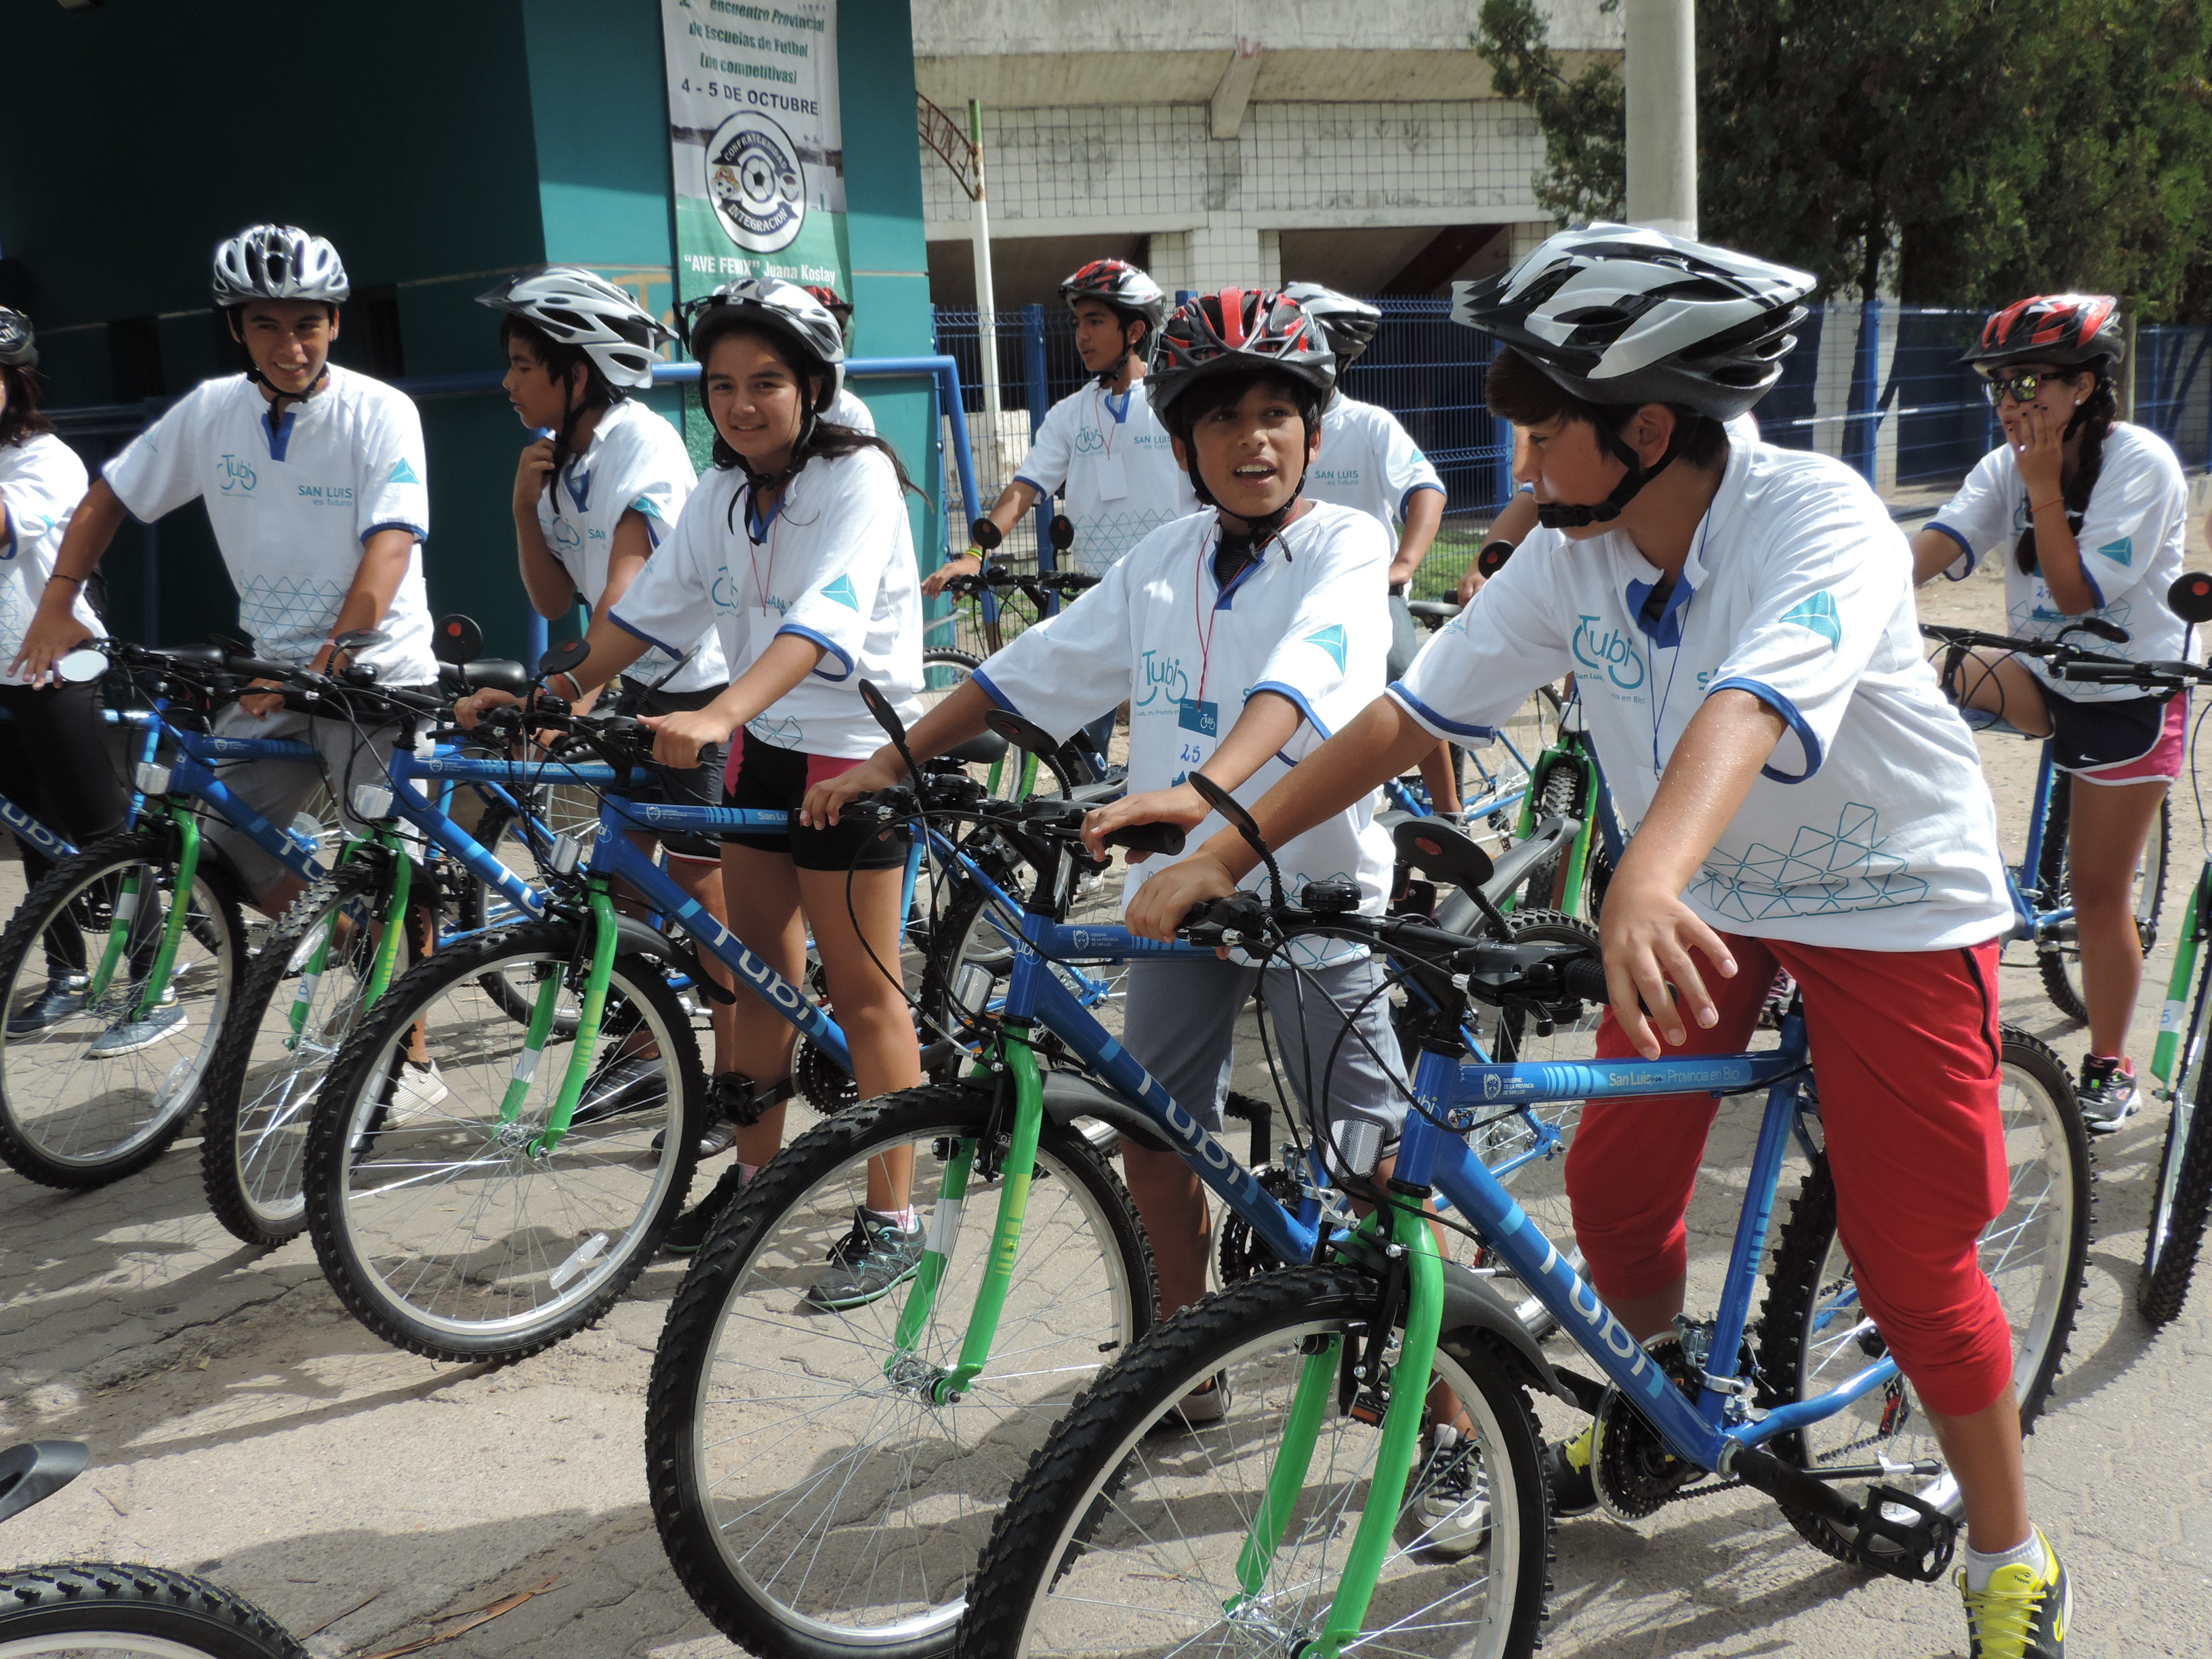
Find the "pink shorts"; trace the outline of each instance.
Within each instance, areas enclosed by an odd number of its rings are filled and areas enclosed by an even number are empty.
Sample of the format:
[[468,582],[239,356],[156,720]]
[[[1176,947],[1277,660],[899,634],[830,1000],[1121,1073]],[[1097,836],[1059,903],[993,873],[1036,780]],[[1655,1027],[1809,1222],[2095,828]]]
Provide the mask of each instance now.
[[2179,777],[2184,766],[2189,696],[2185,691],[2167,701],[2156,741],[2147,751],[2132,758],[2071,772],[2074,778],[2094,784],[2111,786],[2159,781],[2171,782]]

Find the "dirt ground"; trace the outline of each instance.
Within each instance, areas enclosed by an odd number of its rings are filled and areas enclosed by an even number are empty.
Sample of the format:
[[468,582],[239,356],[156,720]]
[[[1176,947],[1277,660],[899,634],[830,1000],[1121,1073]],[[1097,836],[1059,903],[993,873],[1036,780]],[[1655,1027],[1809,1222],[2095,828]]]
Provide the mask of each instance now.
[[[666,1565],[647,1508],[641,1442],[647,1370],[680,1265],[654,1266],[601,1327],[507,1370],[435,1364],[385,1348],[346,1316],[323,1281],[307,1240],[266,1254],[235,1244],[206,1213],[191,1134],[147,1174],[91,1194],[56,1194],[0,1171],[0,1439],[73,1437],[93,1446],[90,1473],[6,1530],[8,1559],[137,1559],[210,1574],[256,1601],[325,1656],[369,1656],[432,1637],[454,1658],[717,1656],[734,1651],[694,1610]],[[2153,1109],[2098,1146],[2099,1197],[2087,1292],[2059,1395],[2029,1449],[2033,1506],[2074,1574],[2075,1656],[2202,1654],[2212,1644],[2212,1291],[2202,1288],[2182,1319],[2154,1338],[2130,1304],[2163,1115]],[[1561,1526],[1548,1652],[1611,1659],[1654,1655],[1962,1654],[1964,1634],[1952,1589],[1863,1579],[1802,1546],[1764,1502],[1739,1493],[1673,1507],[1636,1532],[1596,1517]],[[1728,1111],[1711,1149],[1692,1237],[1701,1262],[1723,1250],[1749,1107]],[[2078,1066],[2082,1040],[2045,1001],[2023,951],[2003,979],[2008,1016]],[[1985,738],[1983,752],[2002,817],[2018,838],[2036,755],[2029,744]],[[1986,575],[1925,595],[1929,620],[2001,624],[1999,582]],[[2198,810],[2185,790],[2176,799],[2167,941],[2205,845]],[[2148,1056],[2171,943],[2149,964],[2133,1049]],[[535,1593],[483,1623],[469,1618],[521,1592]]]

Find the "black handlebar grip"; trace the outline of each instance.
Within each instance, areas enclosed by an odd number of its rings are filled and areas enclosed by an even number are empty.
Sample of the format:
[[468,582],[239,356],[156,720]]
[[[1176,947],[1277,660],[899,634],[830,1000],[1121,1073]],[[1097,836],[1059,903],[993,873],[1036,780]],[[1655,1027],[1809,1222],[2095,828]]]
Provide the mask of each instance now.
[[1002,535],[997,526],[988,518],[977,518],[970,527],[971,544],[986,554],[996,550],[1001,545]]
[[1184,848],[1186,838],[1184,830],[1175,823],[1155,823],[1127,825],[1105,836],[1101,844],[1109,847],[1121,847],[1134,851],[1170,855],[1180,854]]
[[1563,980],[1569,993],[1588,1002],[1601,1005],[1610,1002],[1610,994],[1602,963],[1597,958],[1586,957],[1571,961],[1564,969]]

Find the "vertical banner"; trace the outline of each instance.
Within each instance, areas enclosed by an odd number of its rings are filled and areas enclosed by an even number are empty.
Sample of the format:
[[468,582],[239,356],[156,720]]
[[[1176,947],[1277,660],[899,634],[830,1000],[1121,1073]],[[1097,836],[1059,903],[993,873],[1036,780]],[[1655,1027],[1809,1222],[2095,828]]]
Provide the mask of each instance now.
[[837,68],[836,0],[783,0],[763,5],[746,0],[662,0],[676,219],[676,297],[688,301],[739,277],[772,276],[805,284],[826,284],[851,298]]

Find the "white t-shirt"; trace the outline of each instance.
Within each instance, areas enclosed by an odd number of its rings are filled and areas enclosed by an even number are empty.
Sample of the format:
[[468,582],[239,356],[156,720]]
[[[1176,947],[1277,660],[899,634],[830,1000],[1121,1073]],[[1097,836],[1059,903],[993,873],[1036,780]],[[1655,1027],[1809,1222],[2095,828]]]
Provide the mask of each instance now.
[[1171,441],[1153,410],[1141,379],[1126,394],[1112,394],[1094,380],[1050,408],[1016,477],[1046,495],[1058,495],[1076,532],[1071,550],[1074,568],[1101,575],[1156,528],[1198,511],[1200,504],[1174,454]]
[[[1295,703],[1305,717],[1290,742],[1233,793],[1249,805],[1372,700],[1391,637],[1383,576],[1391,556],[1390,537],[1373,518],[1352,508],[1319,503],[1294,522],[1223,590],[1212,572],[1219,532],[1215,514],[1194,515],[1156,531],[1064,611],[1028,629],[975,672],[992,697],[1062,739],[1126,699],[1131,708],[1128,790],[1133,793],[1176,787],[1212,754],[1255,692],[1273,691]],[[1310,881],[1335,875],[1357,878],[1369,914],[1381,911],[1393,858],[1388,836],[1372,823],[1376,799],[1371,795],[1276,850],[1290,898]],[[1363,946],[1318,939],[1297,946],[1297,959],[1309,964],[1358,957]],[[1129,870],[1125,897],[1175,860],[1157,857]],[[1211,815],[1187,839],[1192,850],[1224,825]],[[1261,868],[1244,884],[1257,890],[1267,879]]]
[[147,522],[202,498],[240,599],[239,622],[261,658],[303,665],[325,644],[357,574],[366,539],[378,530],[404,529],[417,543],[390,609],[379,624],[386,639],[358,655],[389,685],[419,685],[437,678],[420,548],[428,526],[425,452],[418,413],[410,398],[380,381],[331,365],[326,384],[305,403],[288,403],[273,435],[261,390],[242,374],[200,383],[106,465],[102,475],[132,516]]
[[1391,695],[1431,732],[1462,741],[1493,736],[1534,686],[1572,672],[1620,818],[1632,831],[1648,811],[1667,761],[1706,695],[1729,687],[1752,691],[1788,722],[1771,758],[1683,896],[1716,929],[1820,945],[1899,951],[1973,945],[1999,935],[2010,918],[1993,805],[1971,735],[1922,655],[1907,544],[1870,488],[1837,459],[1765,446],[1732,448],[1722,481],[1680,576],[1655,622],[1642,617],[1659,574],[1621,531],[1577,543],[1540,529],[1430,643]]
[[[2187,628],[2166,604],[2166,591],[2184,570],[2188,488],[2176,455],[2160,437],[2132,423],[2115,422],[2104,441],[2101,468],[2076,538],[2084,573],[2099,602],[2091,615],[2129,631],[2129,642],[2118,646],[2081,634],[2073,637],[2086,648],[2136,661],[2172,659],[2184,649]],[[1959,543],[1962,555],[1945,574],[1963,580],[1984,555],[2004,559],[2008,635],[2045,641],[2084,619],[2059,609],[2041,572],[2021,572],[2013,549],[2030,522],[2030,504],[2009,443],[1988,453],[1929,526]],[[2066,698],[2085,702],[2124,700],[2147,695],[2140,687],[2098,685],[2053,679],[2041,660],[2028,659],[2030,671]]]
[[[547,546],[596,613],[604,591],[617,524],[626,511],[635,510],[644,520],[652,547],[657,550],[670,533],[697,480],[682,437],[667,420],[634,400],[625,399],[604,410],[583,453],[569,459],[556,483],[537,498],[538,520]],[[726,686],[729,681],[717,632],[709,626],[684,645],[691,658],[664,689],[684,692]],[[656,647],[624,671],[627,678],[648,685],[660,680],[677,659]]]
[[847,426],[863,432],[873,433],[877,430],[871,410],[848,386],[840,389],[827,415],[827,419],[834,423]]
[[[17,444],[0,447],[0,503],[7,515],[6,535],[0,538],[0,684],[25,684],[26,678],[6,672],[19,650],[51,575],[67,528],[88,486],[88,473],[79,457],[61,439],[50,433],[33,434]],[[105,638],[106,631],[79,586],[70,612],[89,636]]]
[[694,490],[672,533],[611,609],[617,624],[659,647],[691,636],[704,616],[713,617],[731,681],[741,676],[781,634],[799,634],[823,647],[824,655],[810,676],[746,726],[748,738],[781,748],[835,758],[864,758],[883,744],[884,734],[859,698],[858,681],[874,682],[909,726],[921,716],[922,618],[907,508],[888,458],[871,448],[837,459],[811,459],[790,484],[758,544],[748,531],[746,482],[740,469],[715,469]]
[[1323,413],[1321,453],[1307,471],[1302,494],[1316,500],[1349,506],[1368,513],[1390,528],[1403,521],[1406,505],[1416,491],[1429,489],[1443,495],[1444,487],[1435,468],[1395,416],[1385,409],[1336,393]]

